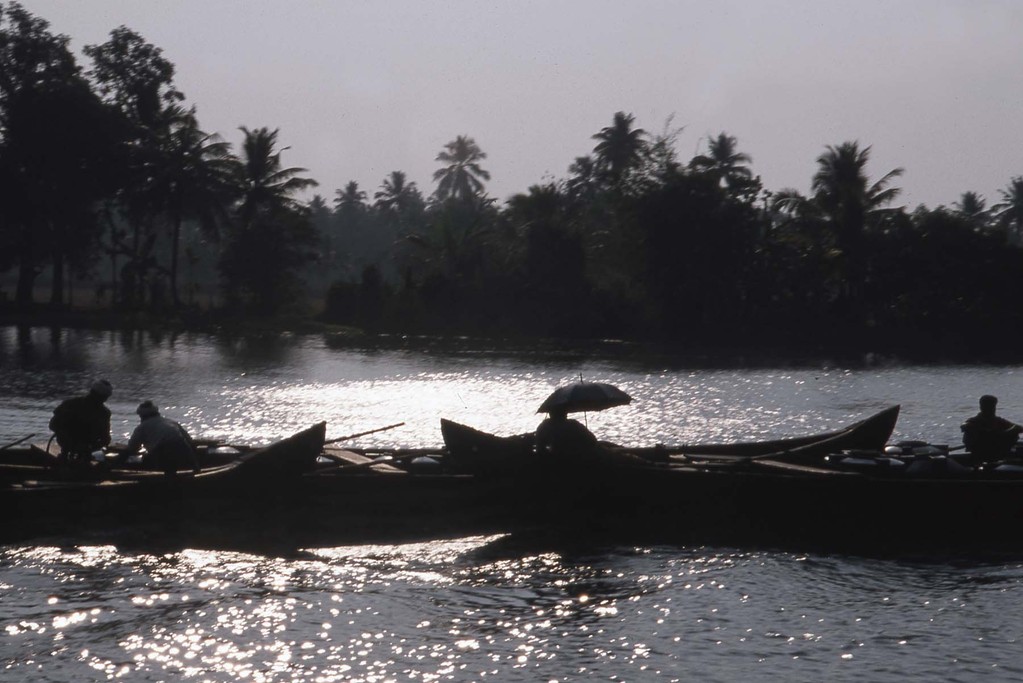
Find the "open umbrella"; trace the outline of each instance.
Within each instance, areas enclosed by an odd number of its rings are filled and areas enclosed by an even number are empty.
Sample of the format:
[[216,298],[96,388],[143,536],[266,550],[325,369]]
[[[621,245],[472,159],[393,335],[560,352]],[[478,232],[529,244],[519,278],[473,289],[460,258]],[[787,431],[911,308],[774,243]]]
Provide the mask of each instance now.
[[588,412],[601,410],[630,403],[631,397],[623,391],[612,385],[604,383],[586,382],[577,382],[557,389],[543,402],[537,411],[539,413],[548,413],[558,409],[567,412]]

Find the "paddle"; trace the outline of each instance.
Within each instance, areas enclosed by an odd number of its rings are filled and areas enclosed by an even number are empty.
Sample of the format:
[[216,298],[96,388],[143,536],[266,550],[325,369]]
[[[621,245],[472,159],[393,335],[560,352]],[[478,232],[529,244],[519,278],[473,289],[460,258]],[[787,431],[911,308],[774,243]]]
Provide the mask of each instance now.
[[402,426],[406,423],[401,422],[395,424],[362,432],[357,433],[331,439],[324,442],[324,445],[331,444],[363,436],[388,430]]
[[28,440],[37,435],[33,433],[27,436],[12,442],[0,447],[0,451],[5,450]]

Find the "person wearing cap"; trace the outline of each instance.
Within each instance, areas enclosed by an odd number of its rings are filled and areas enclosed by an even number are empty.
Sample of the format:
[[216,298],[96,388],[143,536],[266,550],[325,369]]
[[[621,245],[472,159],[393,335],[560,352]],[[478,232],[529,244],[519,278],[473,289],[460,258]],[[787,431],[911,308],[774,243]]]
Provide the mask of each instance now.
[[54,434],[61,451],[60,456],[72,462],[89,462],[92,453],[109,445],[111,440],[110,427],[111,413],[105,403],[112,393],[112,387],[109,381],[100,379],[92,384],[87,395],[67,399],[57,406],[49,423],[49,428]]
[[974,464],[979,465],[1007,457],[1018,440],[1023,427],[996,415],[997,397],[990,395],[983,395],[979,401],[980,411],[977,415],[966,420],[961,427],[963,434],[963,441],[967,451],[971,454]]
[[144,446],[147,452],[146,461],[152,461],[169,476],[174,476],[179,469],[190,469],[194,472],[199,473],[198,462],[193,441],[189,434],[179,423],[160,415],[158,408],[152,401],[146,400],[139,405],[136,411],[141,423],[133,431],[126,449],[120,456],[122,460],[137,452]]

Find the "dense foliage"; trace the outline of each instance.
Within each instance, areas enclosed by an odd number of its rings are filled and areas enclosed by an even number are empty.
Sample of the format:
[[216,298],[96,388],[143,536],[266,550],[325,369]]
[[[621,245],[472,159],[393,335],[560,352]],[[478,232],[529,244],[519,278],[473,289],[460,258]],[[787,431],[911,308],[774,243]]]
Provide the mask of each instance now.
[[656,339],[695,347],[764,348],[804,347],[992,352],[1011,349],[1022,318],[1015,299],[1023,289],[1023,177],[1011,178],[993,206],[971,191],[949,206],[898,208],[900,168],[869,179],[870,148],[852,140],[825,148],[809,171],[811,193],[765,190],[735,138],[722,132],[688,163],[678,158],[670,120],[659,135],[638,128],[633,115],[618,111],[591,139],[592,151],[571,161],[566,177],[537,184],[501,203],[487,195],[486,154],[469,135],[458,135],[436,155],[435,190],[427,195],[397,169],[368,191],[353,181],[335,191],[332,204],[317,194],[307,203],[302,194],[317,183],[283,164],[277,129],[240,127],[245,139],[237,153],[216,134],[206,133],[174,84],[174,67],[161,51],[125,26],[113,30],[107,43],[84,48],[91,67],[80,67],[63,37],[17,3],[0,3],[0,262],[13,291],[9,305],[32,308],[38,276],[49,274],[50,305],[68,305],[69,292],[92,286],[101,305],[127,310],[205,310],[254,314],[318,313],[324,321],[389,332]]

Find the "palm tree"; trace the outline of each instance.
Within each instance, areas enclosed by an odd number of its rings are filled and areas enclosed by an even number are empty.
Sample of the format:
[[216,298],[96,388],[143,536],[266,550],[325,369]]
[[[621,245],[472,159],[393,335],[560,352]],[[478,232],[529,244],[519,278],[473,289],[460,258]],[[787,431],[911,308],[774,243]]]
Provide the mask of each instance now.
[[865,171],[871,150],[870,146],[860,149],[858,142],[846,142],[836,147],[830,146],[817,159],[818,169],[812,179],[813,203],[819,213],[834,232],[838,245],[845,257],[845,288],[854,305],[858,300],[866,274],[866,268],[863,242],[866,230],[878,227],[899,210],[886,208],[901,192],[900,188],[889,187],[890,181],[904,173],[900,167],[892,170],[871,185]]
[[243,126],[239,128],[244,134],[240,172],[238,177],[242,199],[239,208],[239,215],[244,225],[249,225],[261,211],[271,212],[279,210],[298,210],[302,207],[293,195],[305,189],[319,185],[314,179],[297,177],[308,169],[298,167],[284,168],[281,162],[281,153],[289,148],[276,149],[279,129],[271,130],[265,127],[251,130]]
[[162,142],[162,156],[150,191],[159,195],[157,201],[164,205],[171,224],[172,233],[171,262],[169,274],[172,299],[175,305],[180,304],[177,281],[182,224],[187,219],[196,220],[203,232],[216,237],[219,225],[227,222],[228,208],[236,193],[234,181],[237,170],[237,159],[231,154],[230,145],[216,134],[209,134],[199,130],[193,109],[171,126]]
[[818,169],[812,180],[815,203],[837,224],[845,231],[859,232],[868,227],[874,227],[892,212],[886,208],[901,192],[900,188],[888,187],[891,180],[902,175],[903,168],[895,168],[870,185],[864,169],[869,159],[871,147],[860,149],[857,142],[846,142],[836,147],[828,146],[823,154],[817,158]]
[[306,169],[283,167],[280,157],[285,148],[277,149],[277,131],[261,128],[253,130],[241,127],[245,137],[236,179],[241,200],[237,208],[237,219],[226,247],[221,251],[219,265],[227,298],[231,303],[249,303],[256,312],[273,312],[285,304],[294,305],[300,288],[298,273],[316,258],[317,234],[309,218],[309,209],[293,196],[298,192],[316,185],[316,181],[298,176]]
[[593,157],[588,155],[577,157],[567,170],[571,175],[565,183],[566,194],[574,201],[588,201],[594,197],[598,189],[598,171],[596,162]]
[[350,252],[362,253],[367,250],[366,237],[366,220],[367,208],[365,202],[367,196],[365,192],[359,189],[357,181],[352,180],[347,183],[344,188],[336,190],[334,203],[337,220],[338,244],[345,243]]
[[1023,230],[1023,175],[1012,178],[1008,186],[1000,191],[1001,201],[992,208],[993,215],[999,226],[1003,227],[1006,233],[1007,239],[1010,243],[1019,244]]
[[336,210],[340,212],[355,212],[360,211],[365,208],[366,192],[359,189],[357,181],[352,180],[348,182],[343,190],[339,189],[335,191],[335,200],[334,202]]
[[379,189],[374,195],[376,209],[393,238],[415,232],[422,232],[425,228],[424,216],[426,203],[415,182],[409,182],[405,173],[400,171],[394,171],[384,180]]
[[986,225],[989,219],[989,212],[986,206],[985,199],[977,193],[972,191],[967,191],[962,194],[960,200],[953,203],[953,207],[956,213],[969,223],[974,230],[982,230]]
[[599,142],[593,149],[599,170],[606,174],[613,186],[618,187],[627,176],[631,170],[639,166],[647,147],[646,133],[643,129],[633,128],[634,116],[620,111],[614,114],[612,125],[605,127],[591,138]]
[[484,190],[484,181],[490,180],[490,174],[478,164],[488,156],[481,150],[473,139],[467,136],[461,135],[454,140],[448,143],[435,159],[448,165],[434,172],[433,179],[438,185],[435,195],[439,200],[454,199],[466,200],[479,196]]
[[381,211],[401,215],[408,211],[418,201],[422,201],[415,182],[408,182],[406,174],[401,171],[393,171],[383,181],[378,191],[374,193],[374,206]]
[[737,139],[722,132],[715,138],[710,138],[708,144],[708,154],[695,156],[691,161],[689,165],[692,170],[709,175],[717,179],[718,183],[730,189],[738,189],[749,183],[752,178],[752,171],[745,165],[753,161],[749,155],[737,151]]

